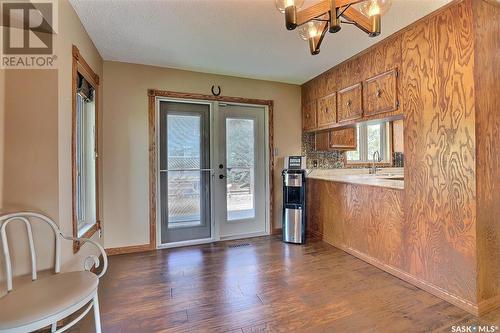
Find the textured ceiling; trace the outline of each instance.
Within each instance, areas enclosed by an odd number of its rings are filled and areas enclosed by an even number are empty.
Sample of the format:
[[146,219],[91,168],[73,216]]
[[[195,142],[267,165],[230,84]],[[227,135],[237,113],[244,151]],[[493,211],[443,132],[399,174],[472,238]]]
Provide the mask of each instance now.
[[[300,39],[296,31],[287,31],[284,27],[284,17],[275,9],[274,0],[70,0],[90,36],[104,59],[109,60],[191,70],[196,71],[301,84],[445,4],[451,0],[394,0],[391,9],[382,19],[382,35],[373,39],[355,27],[346,24],[338,34],[327,34],[322,45],[320,55],[310,56],[307,42]],[[306,0],[305,8],[318,0]]]

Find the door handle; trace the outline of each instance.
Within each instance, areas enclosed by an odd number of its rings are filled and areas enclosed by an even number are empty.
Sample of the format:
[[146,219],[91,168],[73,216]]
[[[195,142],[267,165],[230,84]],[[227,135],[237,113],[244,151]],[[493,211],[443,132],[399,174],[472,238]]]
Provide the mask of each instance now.
[[219,177],[219,179],[223,179],[226,177],[222,174],[220,174]]

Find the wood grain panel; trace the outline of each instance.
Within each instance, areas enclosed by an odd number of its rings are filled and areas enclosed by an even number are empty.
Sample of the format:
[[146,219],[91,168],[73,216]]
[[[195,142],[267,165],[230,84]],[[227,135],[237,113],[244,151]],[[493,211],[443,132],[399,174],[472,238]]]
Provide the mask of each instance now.
[[315,151],[328,151],[330,150],[329,145],[329,131],[325,131],[321,132],[318,132],[314,133],[315,144],[314,147]]
[[313,131],[317,129],[317,101],[315,100],[311,100],[313,101],[306,102],[302,106],[302,123],[303,131]]
[[313,233],[322,235],[324,240],[330,244],[354,249],[378,260],[398,268],[403,268],[403,234],[404,216],[403,209],[404,191],[380,187],[349,184],[321,180],[309,179],[308,186],[308,196],[307,209],[309,213],[307,221],[309,230]]
[[334,93],[318,99],[317,106],[317,124],[319,129],[327,128],[335,124],[337,120],[337,102],[336,93]]
[[362,103],[362,86],[360,82],[356,84],[348,87],[338,92],[338,96],[337,117],[339,123],[344,121],[357,119],[361,118],[363,114]]
[[399,152],[404,153],[404,120],[400,119],[399,119],[392,122],[393,130],[392,128],[393,145],[392,143],[393,151],[395,152]]
[[338,68],[338,77],[337,79],[340,83],[338,89],[340,90],[354,85],[362,81],[361,73],[362,69],[361,63],[358,59],[354,58],[339,65]]
[[365,53],[360,56],[361,69],[362,73],[362,80],[365,80],[396,68],[401,68],[401,48],[402,34],[399,33],[384,40],[376,44],[376,47],[372,47]]
[[364,115],[371,115],[389,112],[397,110],[399,106],[398,95],[397,77],[398,75],[397,69],[393,69],[389,71],[382,73],[363,82],[363,106]]
[[357,130],[354,126],[349,128],[342,129],[336,130],[331,130],[329,133],[329,148],[333,150],[356,150],[357,144]]
[[474,76],[476,99],[476,110],[477,182],[477,230],[478,276],[478,299],[480,310],[484,312],[500,305],[500,203],[500,143],[499,139],[500,127],[500,100],[498,92],[500,88],[500,63],[498,55],[500,54],[500,5],[492,2],[480,1],[473,1],[473,16],[475,35],[475,72]]
[[405,189],[407,199],[405,205],[406,218],[404,248],[406,259],[405,267],[411,275],[444,289],[457,296],[472,302],[476,301],[475,216],[476,212],[475,149],[474,135],[475,131],[473,73],[473,42],[471,18],[473,13],[467,3],[460,2],[423,21],[404,32],[402,43],[403,57],[402,74],[403,98],[405,118]]
[[340,129],[315,133],[315,151],[329,151],[338,150],[342,151],[349,150],[356,150],[357,144],[357,133],[356,128],[350,128]]
[[340,70],[339,70],[338,66],[332,68],[324,73],[325,77],[325,91],[326,95],[334,93],[340,88],[339,75]]

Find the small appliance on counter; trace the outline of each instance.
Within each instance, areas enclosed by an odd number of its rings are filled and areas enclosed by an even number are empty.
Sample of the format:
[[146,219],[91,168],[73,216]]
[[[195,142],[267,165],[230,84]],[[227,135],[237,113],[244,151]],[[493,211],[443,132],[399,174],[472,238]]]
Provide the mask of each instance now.
[[287,156],[284,160],[284,170],[282,171],[283,183],[283,198],[282,235],[283,241],[288,243],[305,244],[306,218],[306,158],[302,156]]

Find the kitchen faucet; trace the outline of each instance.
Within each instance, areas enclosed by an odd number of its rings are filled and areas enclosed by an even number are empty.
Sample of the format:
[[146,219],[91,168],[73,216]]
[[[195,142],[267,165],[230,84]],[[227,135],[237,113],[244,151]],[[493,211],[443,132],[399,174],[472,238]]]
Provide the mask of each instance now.
[[[369,172],[370,174],[374,174],[375,175],[378,169],[376,167],[376,163],[381,161],[380,154],[378,150],[374,152],[372,158],[372,166]],[[377,156],[377,159],[375,159],[375,156]]]

